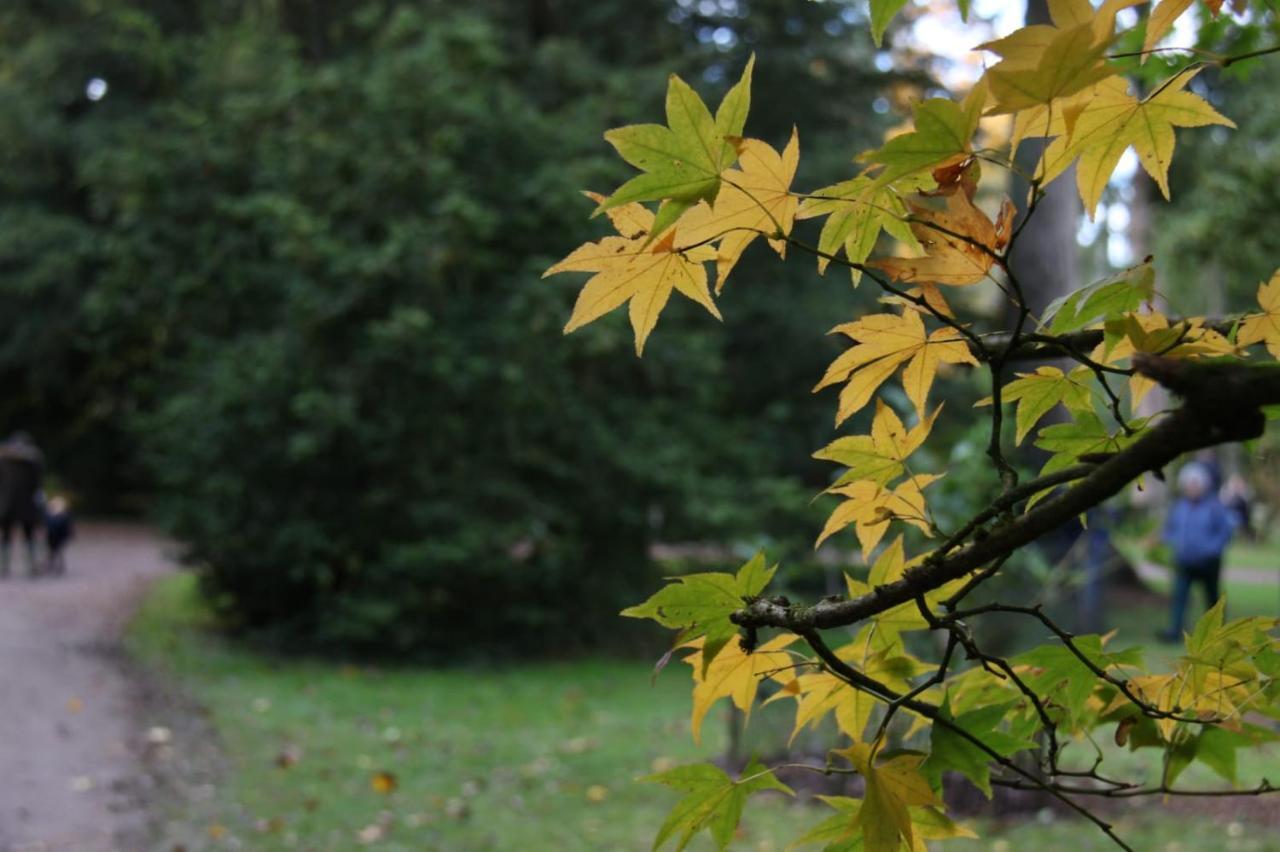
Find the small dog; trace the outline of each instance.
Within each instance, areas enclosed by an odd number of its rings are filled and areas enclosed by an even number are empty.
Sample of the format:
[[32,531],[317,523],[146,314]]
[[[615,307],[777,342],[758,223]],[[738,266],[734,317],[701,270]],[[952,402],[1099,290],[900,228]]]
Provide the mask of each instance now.
[[66,572],[65,546],[74,537],[74,519],[68,499],[61,496],[53,496],[45,503],[45,528],[48,553],[48,573],[52,576],[63,576]]

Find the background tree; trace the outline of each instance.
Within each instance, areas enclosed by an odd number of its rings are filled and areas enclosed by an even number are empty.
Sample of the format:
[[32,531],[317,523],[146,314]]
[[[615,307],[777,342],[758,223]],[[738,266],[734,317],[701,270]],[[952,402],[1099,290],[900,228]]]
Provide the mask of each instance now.
[[[586,238],[576,188],[616,182],[622,172],[592,141],[603,126],[638,119],[655,107],[667,71],[697,71],[712,90],[754,49],[775,65],[760,81],[782,104],[793,73],[811,82],[802,101],[757,114],[778,129],[803,116],[830,153],[805,161],[809,175],[836,174],[846,160],[835,139],[870,147],[894,117],[863,117],[888,75],[875,71],[863,13],[846,4],[640,2],[418,3],[208,3],[176,14],[170,3],[9,4],[2,14],[0,123],[10,140],[0,181],[3,422],[35,431],[82,508],[153,509],[181,542],[231,623],[300,641],[391,653],[417,648],[455,650],[454,631],[465,622],[477,648],[582,648],[613,636],[612,615],[653,581],[653,541],[761,542],[803,553],[813,516],[804,496],[826,482],[827,466],[807,457],[829,416],[820,400],[785,399],[782,390],[821,371],[825,353],[799,344],[824,331],[827,317],[873,296],[815,282],[804,270],[746,272],[762,283],[722,328],[676,317],[685,334],[640,364],[621,329],[599,328],[565,348],[559,341],[561,290],[526,285],[550,260],[547,235]],[[501,580],[511,601],[493,612],[487,641],[458,603]],[[784,303],[787,332],[761,335],[762,321]]]

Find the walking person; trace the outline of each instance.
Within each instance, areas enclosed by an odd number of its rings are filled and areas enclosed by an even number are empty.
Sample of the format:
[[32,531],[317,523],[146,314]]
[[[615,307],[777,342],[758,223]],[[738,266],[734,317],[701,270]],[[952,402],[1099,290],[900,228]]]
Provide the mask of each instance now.
[[36,552],[35,531],[44,519],[37,498],[40,491],[43,472],[43,455],[26,432],[16,432],[0,446],[0,579],[8,577],[10,568],[12,534],[15,526],[21,528],[26,546],[27,568],[30,577],[39,574]]
[[1223,554],[1235,528],[1235,518],[1218,498],[1210,471],[1199,462],[1191,462],[1180,471],[1177,482],[1180,495],[1171,508],[1164,524],[1162,539],[1171,546],[1175,571],[1172,593],[1170,626],[1158,636],[1165,641],[1177,641],[1181,636],[1192,584],[1198,584],[1204,589],[1207,607],[1211,607],[1218,601]]
[[60,495],[54,495],[43,503],[44,519],[48,557],[48,573],[52,576],[64,576],[66,572],[65,547],[74,536],[74,518],[68,499]]

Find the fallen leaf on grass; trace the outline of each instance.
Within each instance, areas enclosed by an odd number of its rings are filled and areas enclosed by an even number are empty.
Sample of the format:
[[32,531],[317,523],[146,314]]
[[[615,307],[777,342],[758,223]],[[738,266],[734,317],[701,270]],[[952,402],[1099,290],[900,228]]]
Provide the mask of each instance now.
[[371,776],[370,785],[374,792],[384,795],[390,794],[396,790],[398,786],[398,781],[395,775],[388,771],[384,770],[375,773]]

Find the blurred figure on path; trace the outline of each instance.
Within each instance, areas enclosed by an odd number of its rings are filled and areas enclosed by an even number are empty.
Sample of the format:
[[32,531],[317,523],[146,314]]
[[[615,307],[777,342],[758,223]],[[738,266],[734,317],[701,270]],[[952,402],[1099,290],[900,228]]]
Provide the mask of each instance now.
[[65,547],[74,535],[74,519],[68,499],[60,495],[54,495],[44,504],[44,517],[48,558],[47,570],[50,575],[57,576],[65,575],[66,569]]
[[1220,500],[1232,515],[1237,529],[1241,530],[1247,539],[1252,540],[1257,536],[1252,525],[1251,513],[1252,509],[1250,488],[1239,473],[1230,475],[1220,493]]
[[1158,636],[1165,641],[1177,641],[1181,636],[1192,583],[1199,583],[1204,589],[1207,606],[1212,607],[1218,601],[1222,558],[1236,525],[1232,515],[1220,501],[1214,488],[1212,474],[1202,463],[1192,461],[1182,469],[1178,477],[1179,497],[1171,507],[1163,529],[1162,538],[1172,549],[1174,568],[1170,627]]
[[1213,448],[1206,448],[1195,454],[1194,461],[1202,467],[1209,478],[1209,489],[1217,494],[1223,486],[1224,480],[1222,465],[1219,461],[1217,451]]
[[0,445],[0,579],[9,576],[12,534],[14,526],[21,526],[26,546],[27,568],[30,577],[38,573],[36,557],[35,528],[44,519],[36,498],[40,492],[43,472],[43,456],[27,433],[18,431]]

